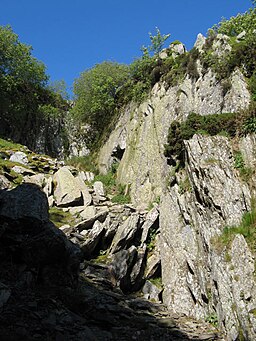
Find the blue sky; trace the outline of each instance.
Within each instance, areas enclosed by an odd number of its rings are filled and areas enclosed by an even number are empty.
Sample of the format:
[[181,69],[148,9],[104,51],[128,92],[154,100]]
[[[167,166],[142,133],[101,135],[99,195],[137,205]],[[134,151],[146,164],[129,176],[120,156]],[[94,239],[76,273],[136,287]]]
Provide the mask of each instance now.
[[141,55],[140,49],[141,45],[150,45],[149,32],[155,33],[155,27],[159,27],[162,34],[170,33],[169,43],[176,39],[182,41],[188,49],[192,47],[199,32],[206,34],[208,28],[220,21],[222,17],[228,18],[238,13],[242,13],[252,6],[249,0],[149,0],[71,0],[0,0],[1,7],[0,12],[0,25],[10,24],[15,32],[19,35],[20,41],[33,46],[33,55],[46,64],[48,73],[52,80],[64,79],[71,89],[74,80],[83,71],[105,60],[110,60],[129,64],[137,57]]

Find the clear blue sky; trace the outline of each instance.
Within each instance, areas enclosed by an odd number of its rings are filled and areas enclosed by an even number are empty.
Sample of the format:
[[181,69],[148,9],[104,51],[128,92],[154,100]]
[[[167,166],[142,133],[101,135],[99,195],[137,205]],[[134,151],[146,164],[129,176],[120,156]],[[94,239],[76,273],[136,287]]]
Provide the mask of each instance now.
[[119,0],[4,0],[0,0],[0,25],[10,24],[15,32],[19,35],[20,41],[33,46],[33,55],[46,64],[48,73],[52,80],[64,79],[70,88],[74,80],[83,71],[105,60],[110,60],[128,64],[136,57],[141,55],[140,49],[141,45],[150,45],[148,32],[154,33],[156,25],[163,34],[170,33],[172,37],[168,40],[169,44],[172,40],[181,40],[189,50],[192,47],[199,32],[206,34],[208,28],[220,21],[222,17],[228,18],[239,13],[245,12],[253,4],[248,0],[129,0],[125,1]]

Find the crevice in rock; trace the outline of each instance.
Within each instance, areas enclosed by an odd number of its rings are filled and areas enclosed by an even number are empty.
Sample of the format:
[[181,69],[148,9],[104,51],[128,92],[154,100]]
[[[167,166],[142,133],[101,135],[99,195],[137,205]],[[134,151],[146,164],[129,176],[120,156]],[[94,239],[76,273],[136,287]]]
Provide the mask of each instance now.
[[206,295],[202,293],[201,296],[204,303],[209,304],[209,300],[207,296]]
[[189,272],[193,275],[195,274],[188,262],[186,260],[187,267]]
[[197,301],[195,296],[192,291],[190,287],[188,287],[190,293],[193,301],[196,306]]
[[116,145],[118,146],[112,151],[111,157],[115,160],[113,161],[120,162],[124,154],[125,150],[125,148],[121,148],[120,145]]

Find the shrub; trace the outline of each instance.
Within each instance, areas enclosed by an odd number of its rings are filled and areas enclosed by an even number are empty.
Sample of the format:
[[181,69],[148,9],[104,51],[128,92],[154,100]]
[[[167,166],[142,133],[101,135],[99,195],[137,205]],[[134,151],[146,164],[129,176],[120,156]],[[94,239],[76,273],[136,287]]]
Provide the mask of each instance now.
[[177,121],[173,121],[170,126],[167,139],[167,143],[165,147],[164,155],[168,158],[170,164],[176,165],[175,159],[181,161],[181,163],[184,163],[184,146],[183,141],[192,138],[195,133],[202,133],[212,135],[216,135],[224,131],[231,137],[235,136],[237,129],[237,119],[236,121],[237,113],[232,113],[218,114],[203,116],[193,113],[191,113],[184,122],[180,123]]

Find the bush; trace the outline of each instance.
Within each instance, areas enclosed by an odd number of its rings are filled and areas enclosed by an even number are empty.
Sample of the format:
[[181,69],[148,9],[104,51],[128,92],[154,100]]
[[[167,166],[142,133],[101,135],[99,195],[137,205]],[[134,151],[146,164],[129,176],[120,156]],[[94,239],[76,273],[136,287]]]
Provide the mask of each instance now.
[[170,126],[167,139],[167,143],[165,147],[164,155],[168,158],[169,164],[174,165],[176,164],[176,160],[180,161],[183,165],[184,161],[184,145],[183,141],[192,138],[195,133],[202,133],[212,135],[216,135],[225,131],[227,135],[232,137],[236,135],[237,131],[237,113],[232,113],[218,114],[203,116],[193,113],[191,113],[187,118],[185,122],[180,123],[177,121],[173,121]]

